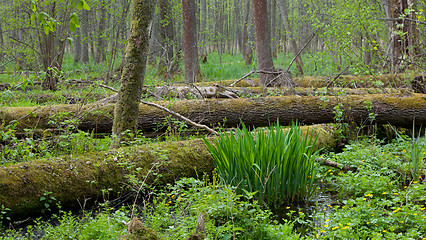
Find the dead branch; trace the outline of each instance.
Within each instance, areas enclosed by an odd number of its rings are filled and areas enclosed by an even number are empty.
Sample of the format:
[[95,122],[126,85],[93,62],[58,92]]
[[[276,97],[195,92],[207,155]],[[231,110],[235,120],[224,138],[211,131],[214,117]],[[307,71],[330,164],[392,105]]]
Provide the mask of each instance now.
[[355,167],[351,167],[343,164],[337,163],[332,161],[319,158],[320,159],[316,159],[316,160],[320,165],[327,166],[339,169],[345,172],[349,171],[356,172],[359,170]]
[[[219,135],[217,134],[219,133],[205,125],[196,123],[189,119],[169,109],[157,104],[140,100],[141,103],[151,106],[155,107],[171,114],[179,119],[180,119],[189,124],[198,128],[200,128],[206,130],[211,133],[215,135]],[[98,86],[104,87],[115,92],[118,92],[118,90],[114,89],[114,88],[101,84]]]

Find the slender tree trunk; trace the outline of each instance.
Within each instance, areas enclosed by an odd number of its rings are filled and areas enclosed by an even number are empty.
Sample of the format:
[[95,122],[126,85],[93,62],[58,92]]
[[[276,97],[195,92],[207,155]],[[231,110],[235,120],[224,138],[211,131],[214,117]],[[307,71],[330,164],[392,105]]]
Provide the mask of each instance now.
[[[3,49],[4,45],[3,30],[2,25],[3,25],[1,21],[0,22],[0,64],[3,64],[3,60],[4,56]],[[0,70],[3,70],[4,68],[4,66],[2,66],[1,65]]]
[[[258,69],[265,71],[275,71],[271,50],[271,46],[270,23],[268,17],[267,0],[253,0],[253,11],[255,31]],[[271,80],[276,77],[272,74],[259,74],[261,83],[265,86],[271,85]]]
[[123,136],[122,133],[128,130],[135,134],[136,131],[140,97],[141,97],[145,71],[149,39],[149,30],[152,20],[152,16],[154,9],[154,0],[134,0],[133,5],[133,12],[131,28],[126,50],[126,62],[123,69],[121,80],[121,86],[118,95],[118,100],[115,106],[113,128],[113,135],[117,136],[112,146],[115,147],[119,146]]
[[76,31],[75,36],[75,38],[73,42],[74,50],[74,63],[76,63],[80,62],[81,58],[82,47],[81,40],[81,36],[79,27]]
[[184,60],[185,64],[185,81],[190,83],[195,82],[201,79],[201,73],[198,59],[198,55],[196,27],[196,18],[195,13],[196,11],[195,0],[182,0],[183,26]]
[[[277,2],[283,22],[284,28],[290,42],[290,48],[293,54],[293,56],[296,56],[299,50],[297,43],[295,39],[292,34],[289,23],[288,18],[288,13],[287,9],[284,5],[282,0],[277,0]],[[300,56],[298,56],[295,61],[296,65],[299,75],[303,76],[303,62]]]
[[101,8],[99,13],[98,11],[99,17],[98,29],[97,38],[97,45],[95,63],[100,63],[106,60],[106,56],[105,49],[106,51],[104,38],[105,34],[106,16],[106,10],[103,2],[101,0]]
[[234,55],[236,55],[238,50],[241,51],[242,49],[242,35],[240,21],[241,16],[240,15],[240,1],[238,0],[234,0],[234,21],[235,21],[233,25],[235,28],[235,34],[234,32],[235,40],[235,48]]
[[89,46],[88,41],[89,37],[88,24],[88,11],[84,10],[82,10],[81,19],[81,29],[80,29],[82,41],[81,42],[81,61],[84,63],[88,63],[89,61]]
[[207,0],[201,0],[201,21],[200,19],[201,25],[200,29],[201,31],[200,36],[201,50],[201,54],[207,55],[207,51],[206,47],[207,44],[206,39],[207,25],[207,17],[208,19],[207,10]]
[[170,5],[169,0],[160,0],[159,6],[160,12],[160,28],[159,41],[161,45],[162,52],[161,57],[158,67],[158,73],[166,79],[168,79],[173,73],[170,71],[172,70],[171,65],[174,55],[173,47],[174,39],[174,21],[171,15],[172,14]]

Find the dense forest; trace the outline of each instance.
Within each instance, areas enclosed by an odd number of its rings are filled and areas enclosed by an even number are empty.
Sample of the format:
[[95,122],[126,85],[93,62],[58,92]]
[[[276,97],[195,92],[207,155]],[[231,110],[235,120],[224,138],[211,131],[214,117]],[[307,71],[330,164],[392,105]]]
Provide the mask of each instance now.
[[426,66],[426,0],[76,0],[0,0],[0,206],[0,239],[382,239],[426,239],[426,81],[424,77]]

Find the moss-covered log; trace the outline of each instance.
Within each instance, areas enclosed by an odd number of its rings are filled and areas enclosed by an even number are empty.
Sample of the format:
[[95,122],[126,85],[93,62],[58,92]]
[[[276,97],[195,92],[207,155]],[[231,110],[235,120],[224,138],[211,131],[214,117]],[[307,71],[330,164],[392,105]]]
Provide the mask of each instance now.
[[[335,121],[335,106],[340,105],[338,110],[343,112],[345,117],[344,121],[359,123],[368,121],[371,114],[375,114],[374,122],[378,124],[390,124],[403,127],[412,127],[413,119],[415,119],[417,124],[426,124],[426,95],[422,94],[374,94],[370,95],[324,96],[290,96],[255,98],[190,100],[171,102],[157,102],[162,105],[196,122],[207,125],[216,125],[220,123],[228,127],[235,127],[243,121],[246,125],[250,125],[258,127],[268,125],[278,119],[283,125],[288,124],[297,119],[302,123],[309,124],[329,123]],[[48,123],[53,114],[66,113],[71,117],[75,117],[81,120],[78,127],[83,130],[102,132],[111,132],[113,111],[112,105],[98,107],[93,105],[84,106],[70,105],[59,105],[37,108],[33,107],[7,108],[0,109],[0,119],[7,123],[13,120],[19,121],[18,129],[51,128],[56,128],[55,124]],[[157,129],[160,124],[164,122],[168,114],[157,108],[141,104],[139,108],[138,127],[147,132]]]
[[[410,76],[406,75],[390,74],[382,74],[384,75],[372,76],[364,76],[342,75],[335,79],[334,80],[335,76],[327,77],[309,76],[297,77],[293,79],[297,87],[315,87],[319,88],[324,87],[335,87],[358,88],[383,87],[408,87],[410,84]],[[260,82],[258,78],[248,78],[242,80],[234,86],[239,87],[251,87],[260,86]],[[222,80],[214,83],[220,84],[224,86],[229,86],[237,80]],[[213,84],[211,82],[207,82],[199,84],[204,86]]]
[[[87,198],[93,201],[97,199],[102,199],[102,190],[107,190],[111,195],[116,196],[121,192],[126,191],[127,174],[133,174],[142,179],[150,172],[156,172],[161,174],[160,183],[171,183],[181,177],[192,177],[201,176],[205,173],[210,173],[213,169],[212,159],[203,141],[199,139],[198,140],[153,144],[149,145],[123,148],[107,151],[74,156],[68,156],[16,164],[0,167],[0,204],[12,210],[8,213],[17,217],[38,214],[46,208],[40,198],[46,193],[50,193],[47,198],[53,197],[65,207],[78,206],[79,202],[83,204]],[[309,128],[319,135],[316,147],[334,146],[335,142],[334,136],[328,132],[326,126],[303,127],[304,133]],[[151,184],[154,178],[148,178],[147,183]],[[156,163],[160,165],[153,168]]]

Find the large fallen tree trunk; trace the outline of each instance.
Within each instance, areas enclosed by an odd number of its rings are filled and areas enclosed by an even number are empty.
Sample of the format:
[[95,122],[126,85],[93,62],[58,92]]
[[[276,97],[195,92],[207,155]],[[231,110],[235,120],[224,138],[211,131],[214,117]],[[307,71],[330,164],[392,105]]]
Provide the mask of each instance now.
[[[309,124],[329,123],[335,121],[335,111],[343,111],[344,121],[359,123],[371,120],[378,124],[391,124],[395,126],[407,127],[411,128],[414,120],[418,124],[426,125],[426,94],[409,94],[403,95],[397,94],[391,95],[373,94],[371,95],[324,96],[290,96],[255,98],[223,99],[193,100],[170,102],[157,102],[162,105],[196,122],[206,125],[214,126],[220,124],[226,127],[236,127],[243,121],[246,125],[259,127],[268,125],[278,119],[281,124],[286,125],[297,119],[302,123]],[[79,129],[100,132],[111,132],[113,111],[113,105],[100,106],[92,105],[83,106],[75,105],[59,105],[38,108],[32,107],[6,108],[0,109],[0,119],[7,124],[13,120],[19,121],[18,130],[39,128],[40,129],[57,128],[56,124],[48,123],[53,115],[69,118],[76,118],[80,119]],[[169,115],[157,108],[140,104],[139,109],[138,127],[147,132],[157,130]],[[374,114],[374,119],[370,119],[371,114]]]
[[[15,164],[0,168],[0,205],[12,210],[7,214],[17,217],[40,214],[43,210],[47,210],[44,204],[53,197],[64,206],[69,207],[83,205],[89,198],[91,202],[102,199],[102,193],[104,189],[110,196],[116,196],[121,192],[130,191],[124,187],[129,185],[129,174],[143,181],[148,174],[146,182],[150,186],[156,179],[158,184],[171,183],[182,177],[190,177],[203,176],[203,173],[210,173],[213,169],[212,159],[203,141],[197,140],[163,143],[123,148],[102,152],[91,153],[82,155],[60,157]],[[310,127],[302,127],[302,131],[306,133],[308,130],[319,136],[316,144],[317,148],[335,145],[335,137],[326,130],[326,126],[312,126]],[[155,178],[156,174],[162,174],[159,178]],[[45,197],[44,201],[41,197]]]

